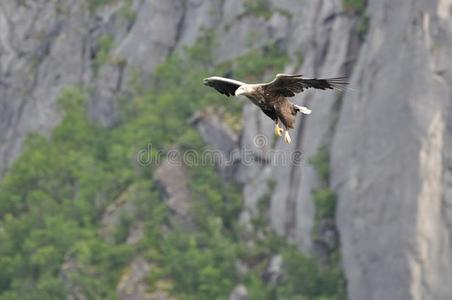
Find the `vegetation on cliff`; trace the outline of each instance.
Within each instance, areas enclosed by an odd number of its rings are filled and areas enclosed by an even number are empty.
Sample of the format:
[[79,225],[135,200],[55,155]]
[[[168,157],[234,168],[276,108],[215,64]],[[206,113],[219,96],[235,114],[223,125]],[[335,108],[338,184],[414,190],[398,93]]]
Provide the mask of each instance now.
[[[247,243],[237,222],[242,207],[240,189],[236,184],[224,182],[211,166],[190,166],[189,179],[192,195],[192,210],[197,230],[190,230],[173,220],[159,190],[151,179],[156,166],[142,166],[136,159],[137,153],[152,143],[151,156],[157,155],[156,149],[165,150],[176,144],[185,149],[201,151],[204,146],[197,132],[187,124],[187,119],[203,105],[221,105],[222,99],[202,86],[202,79],[209,70],[217,72],[232,70],[238,74],[257,76],[268,70],[279,71],[288,59],[271,45],[238,59],[243,63],[228,62],[216,67],[210,65],[210,48],[215,39],[208,35],[195,47],[188,49],[183,56],[174,55],[158,69],[152,81],[146,85],[131,81],[131,96],[120,100],[122,122],[113,129],[102,128],[87,116],[84,103],[88,93],[81,87],[69,87],[61,95],[59,102],[65,114],[64,119],[49,137],[33,135],[28,138],[24,150],[0,185],[0,300],[63,299],[76,288],[89,299],[117,299],[116,287],[129,262],[138,254],[154,264],[148,279],[150,289],[166,289],[178,299],[227,299],[232,289],[241,282],[247,287],[251,299],[339,299],[344,297],[342,274],[337,266],[319,266],[315,259],[302,255],[292,246],[274,236],[268,228],[261,228],[266,234],[262,237],[255,237],[252,247]],[[107,241],[100,232],[101,220],[106,208],[132,186],[134,191],[128,193],[128,200],[139,208],[135,216],[125,216],[117,226],[114,242]],[[271,256],[278,253],[284,256],[283,271],[276,284],[269,284],[263,275]],[[144,223],[144,237],[135,245],[125,243],[131,227],[137,219]],[[240,102],[228,102],[231,114],[240,112]],[[248,272],[242,273],[236,269],[239,260],[248,266]]]

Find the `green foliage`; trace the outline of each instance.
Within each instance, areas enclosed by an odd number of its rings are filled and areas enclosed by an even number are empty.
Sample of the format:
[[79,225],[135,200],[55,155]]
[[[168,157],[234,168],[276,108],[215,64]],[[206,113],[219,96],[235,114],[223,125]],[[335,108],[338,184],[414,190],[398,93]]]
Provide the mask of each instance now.
[[366,35],[369,29],[369,17],[367,16],[363,16],[360,20],[360,21],[357,28],[358,35],[359,35],[362,40]]
[[343,0],[343,8],[346,13],[353,14],[358,17],[358,21],[355,29],[358,36],[362,41],[364,39],[369,29],[369,18],[366,14],[367,0]]
[[321,180],[321,187],[316,189],[313,193],[313,197],[316,207],[316,220],[318,221],[324,218],[334,218],[336,207],[336,196],[334,192],[329,188],[330,166],[329,159],[329,153],[327,147],[321,147],[318,151],[316,155],[309,159],[309,163],[313,166]]
[[[336,206],[336,195],[333,190],[329,187],[330,169],[330,159],[327,147],[321,147],[318,151],[316,155],[312,157],[309,161],[316,171],[320,178],[320,187],[314,190],[313,195],[316,210],[315,219],[315,227],[313,231],[313,237],[317,240],[319,233],[319,224],[322,220],[335,218]],[[320,299],[346,299],[345,282],[340,267],[339,250],[333,248],[328,258],[329,264],[324,267],[311,272],[312,280],[310,284],[304,288],[309,291],[316,291],[320,286],[325,293]],[[299,277],[303,277],[302,270],[295,269]],[[308,266],[311,264],[306,262]],[[298,263],[294,262],[295,266]]]
[[102,66],[106,64],[110,58],[110,52],[112,48],[113,50],[114,44],[114,40],[112,36],[110,35],[107,35],[100,37],[97,42],[98,44],[98,49],[92,64],[93,69],[96,75],[101,66]]
[[322,181],[328,183],[329,179],[330,170],[328,149],[325,147],[321,147],[318,151],[316,155],[309,159],[309,163],[313,166]]
[[93,12],[94,12],[99,8],[104,5],[111,3],[114,0],[88,0],[88,6],[90,11]]
[[[342,292],[337,269],[323,269],[265,228],[265,222],[256,223],[257,230],[262,230],[264,237],[254,237],[256,243],[250,246],[238,224],[239,214],[242,210],[241,192],[239,187],[220,178],[213,166],[196,164],[188,168],[188,179],[193,204],[191,208],[194,230],[175,220],[151,179],[157,165],[143,166],[136,162],[137,152],[150,146],[150,157],[154,158],[177,143],[182,150],[190,150],[199,157],[205,146],[197,133],[186,121],[197,111],[207,105],[222,105],[224,99],[201,84],[208,71],[214,73],[231,72],[242,79],[262,77],[266,71],[280,71],[288,58],[274,47],[254,50],[240,58],[217,67],[213,66],[210,50],[216,40],[208,31],[205,38],[181,55],[174,55],[156,70],[155,79],[149,86],[141,86],[137,81],[131,98],[122,102],[122,123],[112,129],[101,128],[89,119],[85,110],[86,91],[77,87],[65,89],[58,102],[65,116],[49,138],[34,134],[27,139],[24,150],[0,185],[0,300],[23,299],[65,299],[69,290],[67,283],[80,289],[87,299],[116,299],[116,286],[133,255],[140,254],[153,264],[149,277],[150,289],[167,289],[180,300],[227,299],[231,290],[240,282],[246,285],[252,299],[339,299]],[[138,207],[135,214],[124,214],[114,231],[113,243],[106,242],[99,233],[100,221],[107,207],[123,194]],[[262,278],[270,256],[281,252],[285,257],[284,274],[277,286],[268,286]],[[145,234],[141,241],[133,246],[124,243],[135,220],[143,223]],[[98,67],[107,60],[113,43],[112,37],[106,37],[99,42],[101,46],[96,61]],[[225,109],[228,114],[237,116],[241,109],[240,101],[234,101]],[[236,269],[237,259],[251,267],[247,274],[239,274]],[[260,210],[264,211],[269,199],[263,199]]]
[[343,7],[346,12],[351,12],[356,13],[359,15],[360,15],[364,14],[367,4],[367,0],[343,0]]
[[314,191],[313,196],[316,208],[316,213],[318,218],[334,218],[336,209],[336,197],[334,192],[328,187],[324,187]]
[[245,0],[244,3],[245,10],[249,13],[256,16],[261,17],[268,19],[272,16],[271,3],[269,0]]
[[114,234],[114,237],[115,243],[120,244],[125,242],[126,241],[134,221],[134,217],[131,215],[126,213],[121,215],[119,225],[115,228],[116,230]]
[[[266,239],[257,240],[256,245],[251,247],[247,246],[243,246],[241,259],[252,266],[252,271],[245,275],[243,282],[247,288],[251,299],[257,299],[268,300],[279,299],[283,300],[290,299],[345,299],[345,286],[340,267],[337,258],[332,266],[323,266],[319,264],[315,258],[301,253],[297,248],[289,244],[282,238],[278,237],[272,233],[267,233]],[[276,253],[281,254],[283,258],[282,275],[274,284],[267,284],[262,278],[267,266],[269,262],[268,258]]]
[[265,72],[271,73],[280,72],[289,61],[287,55],[274,45],[268,45],[268,46],[258,49],[251,50],[250,52],[240,57],[233,62],[237,65],[237,70],[235,74],[238,78],[242,78],[244,80],[259,80]]
[[0,194],[1,219],[0,224],[0,297],[24,299],[61,299],[64,292],[64,285],[59,274],[67,254],[76,250],[76,245],[84,244],[90,254],[89,269],[109,275],[101,277],[86,274],[85,280],[104,288],[95,289],[97,294],[109,290],[112,283],[116,283],[120,273],[118,267],[124,264],[130,250],[126,245],[119,248],[110,248],[97,235],[97,222],[106,202],[113,200],[133,176],[128,171],[129,165],[123,165],[122,168],[111,169],[105,144],[108,139],[108,132],[89,121],[83,108],[84,93],[77,89],[67,89],[60,98],[61,106],[68,110],[63,121],[55,130],[50,139],[39,136],[31,136],[27,141],[24,151],[1,183]]
[[240,191],[236,185],[222,182],[220,177],[218,177],[214,168],[201,165],[191,167],[191,188],[194,198],[198,200],[193,209],[198,220],[199,226],[204,226],[205,217],[213,214],[221,219],[225,228],[229,230],[235,230],[234,224],[237,222],[237,217],[242,208]]
[[206,223],[203,229],[196,232],[188,232],[182,229],[177,230],[164,237],[160,244],[161,259],[157,260],[164,267],[163,276],[170,276],[174,281],[174,287],[173,292],[176,293],[179,299],[227,299],[228,294],[233,288],[236,281],[236,274],[234,264],[237,253],[238,245],[229,237],[220,218],[212,216],[207,218]]
[[345,295],[344,284],[341,270],[338,266],[326,268],[319,266],[316,260],[305,256],[299,252],[296,248],[289,247],[283,252],[284,262],[284,268],[286,271],[285,279],[276,288],[277,299],[346,299]]
[[120,12],[123,18],[125,18],[129,23],[133,23],[135,21],[137,14],[133,9],[133,0],[125,0]]

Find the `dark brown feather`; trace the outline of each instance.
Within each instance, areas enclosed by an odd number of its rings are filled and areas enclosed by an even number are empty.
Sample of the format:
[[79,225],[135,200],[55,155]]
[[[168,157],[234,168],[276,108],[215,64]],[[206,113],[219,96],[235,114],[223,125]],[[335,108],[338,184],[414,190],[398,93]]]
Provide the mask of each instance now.
[[290,129],[294,128],[295,120],[296,115],[298,111],[295,109],[293,103],[292,103],[286,99],[276,105],[275,104],[275,109],[277,117],[279,118],[286,128]]
[[214,76],[215,77],[211,77],[204,79],[204,85],[210,86],[211,87],[218,91],[218,92],[227,96],[234,96],[236,90],[245,83],[238,81],[232,79]]
[[300,75],[292,75],[278,74],[272,82],[262,85],[262,88],[267,92],[276,95],[280,95],[286,97],[292,97],[296,94],[304,91],[309,88],[321,89],[322,90],[329,89],[333,89],[342,90],[344,86],[348,84],[345,77],[332,78],[326,79],[305,79]]

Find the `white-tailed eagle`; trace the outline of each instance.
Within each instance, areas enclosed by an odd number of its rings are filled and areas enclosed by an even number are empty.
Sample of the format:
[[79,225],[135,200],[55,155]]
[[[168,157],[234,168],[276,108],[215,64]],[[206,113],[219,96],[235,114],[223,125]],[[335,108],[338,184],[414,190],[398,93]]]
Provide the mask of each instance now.
[[244,95],[260,108],[269,117],[275,122],[275,135],[282,136],[283,129],[278,125],[281,121],[285,128],[285,134],[284,138],[286,143],[291,143],[291,139],[288,130],[294,128],[295,117],[299,111],[304,114],[310,114],[311,110],[306,107],[297,105],[287,99],[309,88],[322,89],[320,90],[333,89],[342,90],[344,85],[348,84],[345,77],[322,79],[314,79],[303,78],[302,75],[296,75],[278,74],[274,80],[268,83],[250,84],[227,78],[215,76],[204,79],[204,84],[213,88],[222,94],[228,96],[235,96]]

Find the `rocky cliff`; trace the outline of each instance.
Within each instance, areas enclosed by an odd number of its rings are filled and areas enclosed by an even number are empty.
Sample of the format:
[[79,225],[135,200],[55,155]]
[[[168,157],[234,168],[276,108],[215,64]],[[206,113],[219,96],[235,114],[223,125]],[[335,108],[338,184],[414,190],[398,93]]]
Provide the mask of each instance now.
[[352,82],[358,91],[348,93],[344,100],[331,149],[332,157],[332,185],[339,195],[337,221],[341,234],[342,250],[351,299],[449,299],[452,291],[449,284],[452,274],[450,254],[451,248],[450,166],[451,106],[451,60],[449,54],[451,50],[451,1],[370,1],[368,8],[370,24],[368,34],[352,76]]
[[[316,220],[315,191],[327,184],[337,193],[336,223],[330,231],[337,238],[335,226],[340,231],[343,265],[350,299],[447,299],[451,293],[452,267],[451,255],[452,219],[452,154],[451,57],[452,33],[451,0],[397,0],[344,1],[340,0],[289,0],[275,1],[208,0],[41,1],[3,1],[0,6],[0,174],[4,173],[18,154],[25,136],[32,131],[47,133],[60,121],[57,97],[65,86],[82,85],[90,91],[88,106],[91,117],[108,128],[118,121],[117,100],[127,95],[132,79],[146,80],[147,76],[170,55],[193,43],[208,30],[219,39],[213,53],[215,62],[219,63],[239,56],[250,50],[272,44],[286,52],[291,60],[284,71],[316,76],[334,76],[346,74],[351,78],[351,88],[344,94],[309,92],[297,97],[296,101],[311,108],[314,114],[298,121],[293,143],[288,146],[278,141],[273,148],[286,153],[302,152],[302,165],[266,163],[237,166],[233,175],[242,185],[246,209],[242,215],[245,222],[256,213],[258,200],[269,193],[268,221],[276,232],[295,242],[302,251],[321,253],[328,243],[325,234],[312,238]],[[252,105],[244,105],[244,126],[239,138],[232,136],[226,149],[252,149],[256,154],[272,148],[272,124]],[[307,161],[322,150],[327,148],[331,158],[331,173],[323,176]],[[215,131],[203,131],[203,123],[196,122],[206,142],[216,146]],[[264,145],[256,145],[256,134],[265,135]]]

